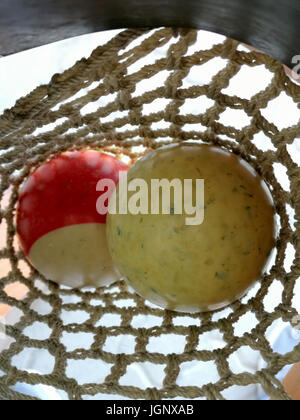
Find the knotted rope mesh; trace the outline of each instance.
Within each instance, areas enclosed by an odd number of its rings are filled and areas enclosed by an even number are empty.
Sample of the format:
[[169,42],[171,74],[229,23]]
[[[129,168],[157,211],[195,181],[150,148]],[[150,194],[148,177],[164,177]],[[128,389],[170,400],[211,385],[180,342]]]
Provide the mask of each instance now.
[[[55,75],[49,84],[37,88],[0,117],[1,224],[6,236],[1,238],[0,264],[5,263],[10,267],[0,280],[0,302],[19,311],[19,319],[12,325],[6,325],[6,333],[10,338],[10,345],[0,353],[0,399],[35,399],[13,389],[16,383],[47,384],[65,392],[69,399],[80,399],[84,396],[108,395],[115,394],[131,398],[160,399],[180,397],[222,399],[224,390],[235,385],[261,384],[268,396],[279,399],[289,399],[276,375],[283,367],[300,361],[300,344],[287,354],[277,354],[266,337],[266,330],[277,320],[291,323],[298,316],[295,306],[295,292],[300,273],[300,170],[289,149],[300,136],[300,119],[288,126],[268,120],[265,109],[282,95],[297,108],[300,98],[300,87],[289,79],[280,63],[260,52],[247,50],[234,40],[226,39],[204,50],[195,47],[199,34],[196,30],[134,29],[122,31],[105,45],[96,49],[88,59],[81,60],[64,73]],[[19,187],[31,170],[52,155],[56,155],[71,148],[98,147],[135,159],[147,152],[167,143],[190,140],[217,144],[243,157],[253,165],[269,185],[276,207],[279,228],[276,257],[273,266],[256,289],[245,298],[221,312],[190,315],[191,325],[182,325],[175,321],[183,315],[154,307],[130,290],[123,280],[106,289],[72,290],[47,281],[27,263],[16,238],[15,210]],[[201,363],[215,362],[219,379],[203,386],[179,386],[177,380],[182,364],[194,361]],[[163,377],[161,387],[144,388],[121,382],[130,365],[148,363],[162,366]],[[51,373],[30,372],[15,364],[15,359],[27,348],[46,351],[54,360]],[[88,379],[84,382],[68,376],[69,360],[82,361],[100,360],[107,365],[101,384]],[[229,357],[245,346],[260,353],[266,365],[261,371],[236,373],[231,371]],[[258,73],[249,80],[251,95],[247,98],[227,93],[230,83],[246,68],[253,71],[263,68],[271,77],[263,88],[259,87]],[[185,350],[172,354],[148,351],[151,338],[173,334],[185,337]],[[131,354],[106,351],[106,340],[124,335],[134,337],[134,348]],[[63,344],[63,334],[91,333],[94,339],[88,347],[69,349]],[[223,336],[224,347],[212,350],[198,350],[202,335],[217,330]],[[242,335],[235,334],[235,326],[250,311],[256,316],[257,324]],[[33,339],[26,334],[26,329],[35,323],[46,324],[50,330],[48,338]],[[243,127],[234,127],[234,120],[226,122],[223,117],[229,109],[243,114],[248,119]],[[161,325],[140,328],[134,325],[134,318],[141,316],[158,316]],[[265,301],[275,281],[282,284],[271,311],[265,307]],[[86,312],[86,321],[65,324],[62,315],[66,312]],[[9,285],[20,282],[28,290],[24,298],[18,299],[9,294]],[[194,83],[192,77],[213,62],[215,71],[208,70],[208,83]],[[99,320],[108,314],[120,316],[120,323],[116,326],[98,326]],[[279,166],[285,170],[290,185],[286,189],[278,179],[276,170]],[[292,247],[295,255],[290,268],[285,263],[287,247]],[[50,310],[39,313],[33,308],[36,301],[44,302]],[[154,51],[162,54],[149,63]],[[259,147],[258,137],[269,147]],[[194,111],[188,112],[190,103]],[[209,104],[203,111],[203,103]]]

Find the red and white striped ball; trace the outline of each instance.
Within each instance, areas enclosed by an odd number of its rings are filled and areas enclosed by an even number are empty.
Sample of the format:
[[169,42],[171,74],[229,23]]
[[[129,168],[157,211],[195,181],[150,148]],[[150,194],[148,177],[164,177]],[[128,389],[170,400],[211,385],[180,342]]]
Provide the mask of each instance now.
[[84,150],[65,153],[45,163],[31,174],[20,191],[17,212],[17,230],[21,245],[28,259],[35,268],[48,279],[60,284],[75,288],[90,286],[98,287],[110,284],[117,279],[106,241],[106,216],[98,213],[96,205],[98,198],[106,191],[101,192],[97,191],[97,183],[103,179],[112,179],[117,185],[120,171],[127,171],[129,167],[119,160],[109,155],[92,150]]

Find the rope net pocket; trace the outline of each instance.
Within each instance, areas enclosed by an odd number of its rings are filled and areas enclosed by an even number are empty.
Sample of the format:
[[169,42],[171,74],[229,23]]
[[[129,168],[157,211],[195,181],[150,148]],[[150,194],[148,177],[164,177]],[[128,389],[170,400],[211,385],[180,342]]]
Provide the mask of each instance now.
[[[289,399],[276,375],[285,367],[300,361],[300,344],[286,354],[276,353],[266,335],[268,329],[279,320],[295,325],[299,297],[300,251],[300,173],[294,151],[299,144],[300,132],[299,111],[300,87],[289,79],[280,63],[258,51],[252,51],[235,41],[217,35],[209,47],[202,45],[201,31],[163,29],[153,30],[136,29],[123,31],[65,72],[54,76],[49,84],[39,87],[0,117],[1,230],[5,233],[0,239],[0,265],[10,268],[0,272],[0,303],[8,305],[16,315],[13,322],[6,321],[6,345],[0,354],[0,399],[35,399],[17,389],[16,384],[27,384],[33,388],[38,384],[49,385],[69,399],[90,398],[117,395],[129,398],[162,399],[175,397],[221,399],[232,386],[246,387],[252,384],[261,384],[265,393],[274,398]],[[161,310],[134,294],[122,280],[108,288],[73,290],[50,283],[30,267],[19,248],[15,233],[15,209],[19,187],[32,168],[38,165],[51,155],[83,146],[102,147],[134,159],[164,144],[190,140],[217,144],[244,157],[258,170],[269,186],[275,202],[279,229],[276,255],[271,268],[261,283],[244,298],[221,312],[187,315]],[[233,371],[229,360],[243,350],[257,353],[265,364],[256,372]],[[215,373],[214,378],[203,377],[200,383],[179,380],[183,367],[205,365]],[[142,367],[155,374],[154,386],[148,387],[128,381],[131,373]],[[222,343],[212,349],[201,346],[204,336],[217,333]],[[20,300],[9,291],[15,282],[21,283],[28,292]],[[249,313],[253,316],[248,331],[238,332],[237,326]],[[37,361],[38,368],[31,370],[24,368],[29,352]],[[168,354],[159,342],[166,338],[172,350]],[[122,338],[126,350],[117,344]],[[287,112],[289,106],[297,112]],[[298,115],[294,122],[291,115]]]

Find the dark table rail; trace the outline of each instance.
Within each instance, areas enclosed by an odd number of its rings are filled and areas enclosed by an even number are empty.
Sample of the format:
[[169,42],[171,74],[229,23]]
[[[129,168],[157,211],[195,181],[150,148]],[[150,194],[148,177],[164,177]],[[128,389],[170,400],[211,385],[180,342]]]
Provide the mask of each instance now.
[[130,27],[151,27],[164,26],[193,27],[217,32],[237,39],[261,49],[289,66],[292,66],[292,57],[300,54],[300,0],[164,0],[0,0],[0,55],[6,55],[74,36],[102,30]]

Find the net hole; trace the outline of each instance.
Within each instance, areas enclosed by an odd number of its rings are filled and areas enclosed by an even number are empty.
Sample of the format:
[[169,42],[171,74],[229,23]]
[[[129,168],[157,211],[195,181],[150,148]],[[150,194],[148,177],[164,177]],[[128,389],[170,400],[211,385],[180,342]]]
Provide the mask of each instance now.
[[88,358],[83,360],[68,359],[67,364],[66,373],[67,377],[71,378],[76,380],[79,385],[89,384],[93,383],[98,384],[104,383],[105,379],[110,373],[111,368],[113,365],[102,361]]
[[234,335],[238,337],[243,337],[245,333],[250,333],[259,323],[254,313],[249,312],[239,318],[239,319],[234,325]]
[[75,294],[70,294],[65,295],[64,294],[60,295],[61,300],[63,305],[70,305],[70,304],[74,305],[78,304],[82,302],[82,299],[78,296]]
[[23,260],[19,260],[18,265],[18,267],[23,276],[23,277],[28,279],[31,273],[31,267],[28,263]]
[[132,299],[120,299],[115,301],[115,306],[117,306],[119,308],[124,308],[135,307],[135,301]]
[[0,207],[2,211],[4,211],[8,208],[9,204],[13,191],[13,187],[11,185],[3,194],[0,203]]
[[46,301],[44,299],[38,298],[39,299],[35,299],[30,306],[30,309],[36,312],[40,315],[42,316],[49,315],[52,311],[53,309],[51,305]]
[[51,401],[68,400],[68,396],[66,392],[62,390],[49,386],[41,384],[36,385],[32,385],[25,383],[17,382],[14,386],[9,389],[11,389],[22,394],[40,399],[44,401]]
[[2,317],[5,317],[8,312],[12,309],[11,306],[7,305],[8,304],[1,303],[3,301],[0,301],[0,319],[0,321]]
[[[7,245],[7,223],[5,219],[3,219],[0,225],[0,249],[5,249]],[[0,263],[1,265],[1,261],[0,259]]]
[[242,386],[232,386],[221,392],[221,394],[226,400],[237,401],[244,401],[248,400],[257,401],[260,388],[257,384],[250,384],[252,385]]
[[152,328],[158,326],[160,326],[162,322],[162,318],[156,316],[148,315],[135,315],[132,320],[131,324],[133,328],[148,328],[146,329]]
[[79,90],[76,94],[73,95],[69,98],[61,102],[52,108],[51,107],[51,111],[55,112],[59,110],[62,106],[77,100],[78,99],[82,98],[84,96],[90,91],[97,88],[99,86],[99,82],[97,81],[94,82],[89,85],[89,86]]
[[212,320],[213,322],[217,322],[222,319],[227,319],[233,312],[232,308],[228,307],[220,311],[216,312],[215,311],[212,315]]
[[148,362],[143,362],[139,363],[133,363],[128,366],[125,374],[120,378],[119,383],[122,386],[130,386],[137,387],[143,390],[153,387],[160,389],[163,387],[163,382],[165,375],[164,370],[166,365],[159,364],[155,364]]
[[0,337],[0,353],[2,352],[10,349],[11,345],[15,343],[16,341],[16,340],[8,335],[1,334]]
[[253,298],[254,298],[260,289],[261,287],[261,283],[259,282],[257,282],[250,290],[241,300],[242,304],[246,304]]
[[272,82],[273,75],[264,65],[260,65],[255,67],[250,67],[244,64],[236,75],[231,78],[230,83],[228,87],[222,90],[222,93],[232,96],[236,96],[243,99],[250,99],[259,92],[263,91]]
[[264,307],[265,310],[270,313],[273,313],[276,308],[281,304],[282,298],[282,294],[284,289],[282,284],[279,280],[274,280],[269,288],[268,292],[263,301]]
[[92,102],[90,102],[83,107],[81,108],[80,112],[82,116],[85,116],[96,112],[101,108],[103,108],[111,104],[115,101],[117,97],[117,93],[113,93],[103,96],[102,96],[98,99]]
[[11,271],[12,267],[11,266],[10,260],[6,258],[2,258],[1,260],[0,258],[0,279],[2,279],[6,278]]
[[97,327],[107,327],[105,328],[120,326],[122,320],[121,315],[117,314],[104,314],[101,318],[95,325]]
[[162,121],[158,121],[160,122],[152,123],[151,125],[151,129],[154,130],[169,129],[171,125],[171,123],[170,122]]
[[[118,54],[121,58],[126,54],[130,52],[136,47],[142,44],[145,40],[150,38],[157,30],[158,29],[154,29],[149,32],[140,36],[136,39],[132,41],[124,48],[119,50],[118,53]],[[132,51],[132,56],[134,53],[134,51]]]
[[146,78],[136,84],[136,87],[134,92],[131,97],[137,97],[142,95],[146,92],[154,91],[156,89],[160,87],[163,87],[169,76],[170,76],[171,72],[167,70],[162,70],[153,76],[149,78]]
[[195,115],[204,114],[207,110],[215,105],[215,101],[206,97],[207,96],[201,96],[197,98],[187,98],[184,103],[180,108],[180,114],[182,115],[193,114]]
[[[225,140],[223,141],[229,142],[235,144],[239,144],[239,143],[236,139],[232,138],[229,137],[223,134],[219,134],[218,137],[218,139]],[[243,162],[242,160],[241,163]]]
[[292,321],[292,323],[283,322],[281,319],[276,320],[267,328],[265,336],[269,342],[271,347],[273,351],[281,355],[284,355],[288,353],[293,351],[296,346],[299,345],[300,337],[300,317],[296,316]]
[[294,247],[291,243],[288,243],[286,248],[284,264],[284,268],[287,273],[291,272],[295,259],[296,255],[296,251]]
[[130,335],[123,335],[121,334],[117,336],[108,336],[104,345],[103,350],[106,352],[114,354],[134,354],[135,350],[135,337],[134,337]]
[[86,311],[80,310],[74,311],[70,311],[62,310],[61,315],[61,321],[62,319],[64,325],[77,324],[83,324],[88,320],[90,316]]
[[227,108],[221,115],[220,113],[219,123],[223,124],[223,125],[228,127],[232,126],[237,129],[240,130],[245,127],[251,124],[251,119],[243,110],[239,110]]
[[23,334],[30,338],[30,339],[43,341],[41,340],[47,340],[50,336],[52,332],[52,331],[47,324],[40,322],[34,322],[33,324],[29,326],[24,329]]
[[194,361],[181,363],[180,372],[176,381],[177,385],[183,387],[187,386],[188,387],[193,386],[202,387],[209,384],[217,382],[220,378],[215,363],[212,361],[205,362],[196,360]]
[[44,294],[47,295],[51,295],[51,292],[45,282],[38,279],[34,281],[34,283],[35,287]]
[[60,342],[65,346],[67,351],[70,352],[80,349],[82,349],[89,350],[94,342],[94,335],[90,333],[86,333],[82,332],[78,333],[71,333],[63,332]]
[[[15,146],[13,145],[10,147],[8,147],[0,151],[0,156],[2,160],[2,157],[4,157],[8,154],[9,154],[15,150]],[[0,165],[1,167],[1,163]]]
[[223,59],[219,57],[216,57],[203,64],[193,66],[190,70],[189,73],[183,80],[182,88],[185,89],[189,88],[193,86],[200,86],[207,85],[211,82],[213,77],[217,75],[219,72],[225,68],[227,64],[227,60]]
[[68,121],[68,118],[63,117],[58,119],[53,123],[48,124],[38,128],[32,133],[32,136],[37,136],[41,134],[43,134],[47,132],[50,132],[59,126],[62,128],[63,124]]
[[263,132],[258,132],[260,133],[257,133],[253,136],[252,143],[260,150],[264,152],[271,151],[276,151],[276,149],[273,144],[270,138],[266,136]]
[[16,355],[12,357],[11,361],[11,365],[22,371],[26,371],[30,373],[33,371],[43,375],[47,375],[52,373],[55,365],[55,358],[45,349],[26,348]]
[[289,223],[290,225],[292,230],[295,231],[296,229],[296,214],[295,209],[288,204],[286,204],[286,209],[289,219]]
[[149,54],[144,57],[140,58],[139,60],[132,64],[127,68],[127,75],[131,75],[140,71],[143,67],[155,64],[157,61],[168,56],[167,55],[169,49],[174,43],[174,39],[171,39],[171,40],[161,47],[157,48]]
[[[128,117],[128,111],[117,111],[109,114],[109,115],[105,117],[101,117],[100,120],[101,123],[104,124],[112,122],[118,119],[122,119]],[[123,125],[122,123],[121,126]]]
[[202,334],[200,335],[199,340],[197,347],[197,351],[212,351],[223,348],[227,345],[226,344],[223,338],[223,334],[221,334],[219,330],[214,330]]
[[26,296],[29,290],[23,283],[19,282],[14,282],[14,283],[7,285],[4,290],[6,294],[10,297],[14,298],[18,300],[23,300]]
[[234,374],[251,373],[253,374],[257,372],[259,362],[261,359],[261,355],[259,351],[254,350],[248,346],[243,346],[229,356],[228,360],[230,369]]
[[[25,173],[25,169],[23,168],[21,169],[17,169],[12,172],[9,179],[10,179],[11,182],[17,182],[21,181],[24,177]],[[33,158],[28,161],[31,161],[33,164],[35,161],[35,159]]]
[[181,129],[186,132],[205,132],[207,129],[207,127],[206,127],[200,123],[196,123],[194,124],[184,124]]
[[154,353],[158,353],[166,355],[169,354],[183,354],[186,344],[186,337],[182,335],[170,334],[162,334],[158,337],[150,337],[149,342],[147,346],[147,351]]
[[201,31],[197,31],[197,38],[195,43],[189,47],[185,56],[190,56],[199,51],[203,51],[204,50],[213,48],[214,45],[220,44],[224,43],[224,42],[226,38],[222,35],[215,33],[203,30],[199,30]]
[[119,133],[123,133],[128,131],[131,132],[135,132],[139,130],[139,126],[136,125],[136,126],[129,124],[127,124],[121,127],[117,128],[116,127],[116,132]]
[[282,188],[286,191],[290,192],[290,182],[289,178],[287,174],[287,168],[283,165],[279,163],[275,163],[273,164],[274,174]]
[[291,126],[298,123],[299,119],[299,110],[295,102],[283,91],[277,98],[271,100],[266,108],[261,110],[261,114],[270,122],[276,125],[279,130],[282,130]]
[[201,324],[201,320],[196,318],[192,318],[187,316],[175,316],[173,320],[173,324],[176,326],[200,326]]
[[[76,134],[78,132],[78,128],[69,128],[64,134],[64,136],[70,136],[68,135]],[[80,129],[86,128],[87,127],[85,124],[81,126]]]
[[99,307],[97,306],[101,307],[105,307],[106,306],[103,300],[98,298],[94,298],[96,299],[91,299],[90,301],[90,305],[92,306]]
[[160,98],[155,99],[155,100],[148,104],[144,104],[143,106],[143,110],[142,111],[143,115],[149,115],[153,113],[157,113],[163,111],[164,111],[171,101],[170,99]]
[[105,289],[105,294],[109,294],[116,295],[120,293],[120,288],[117,286],[113,285]]

